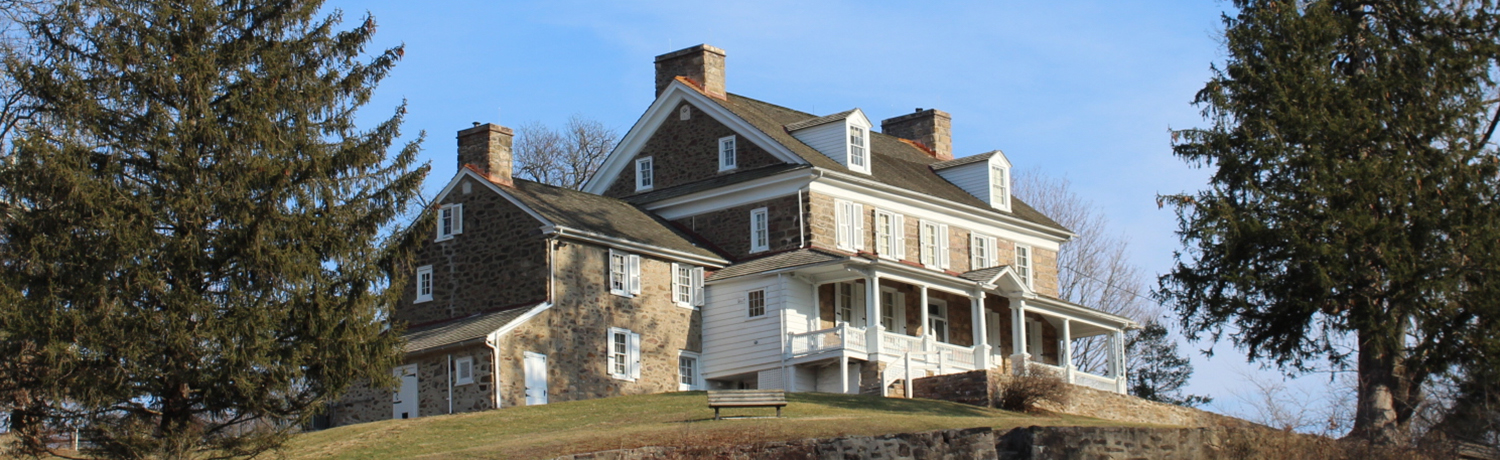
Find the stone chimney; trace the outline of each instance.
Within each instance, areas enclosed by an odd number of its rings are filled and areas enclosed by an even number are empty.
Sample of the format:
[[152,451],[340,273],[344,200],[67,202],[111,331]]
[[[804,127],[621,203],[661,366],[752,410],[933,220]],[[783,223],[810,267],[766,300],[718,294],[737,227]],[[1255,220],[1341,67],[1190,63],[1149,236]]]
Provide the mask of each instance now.
[[724,50],[705,44],[696,46],[657,56],[655,60],[655,90],[658,97],[677,76],[686,77],[699,85],[704,92],[721,99],[727,99],[725,85],[725,62],[726,54]]
[[882,133],[917,142],[930,149],[933,156],[940,161],[953,159],[951,141],[951,114],[938,110],[917,108],[914,113],[883,120],[881,124]]
[[513,131],[509,128],[493,124],[475,122],[473,127],[459,131],[457,135],[458,143],[458,167],[472,166],[495,182],[508,186],[513,186],[512,173],[512,147]]

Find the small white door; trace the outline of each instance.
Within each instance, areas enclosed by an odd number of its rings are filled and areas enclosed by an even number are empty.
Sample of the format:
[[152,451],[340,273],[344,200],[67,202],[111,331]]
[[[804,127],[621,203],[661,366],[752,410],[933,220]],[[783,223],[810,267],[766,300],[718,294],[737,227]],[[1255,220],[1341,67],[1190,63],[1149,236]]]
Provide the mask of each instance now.
[[530,352],[524,352],[524,374],[526,405],[533,405],[547,404],[548,400],[547,379],[547,360],[546,355]]
[[416,363],[399,367],[392,371],[401,384],[393,396],[393,418],[398,420],[418,417],[418,369]]
[[1030,355],[1033,361],[1042,362],[1044,348],[1043,347],[1042,325],[1039,321],[1029,318],[1026,321],[1027,331],[1026,329],[1027,341],[1027,351]]

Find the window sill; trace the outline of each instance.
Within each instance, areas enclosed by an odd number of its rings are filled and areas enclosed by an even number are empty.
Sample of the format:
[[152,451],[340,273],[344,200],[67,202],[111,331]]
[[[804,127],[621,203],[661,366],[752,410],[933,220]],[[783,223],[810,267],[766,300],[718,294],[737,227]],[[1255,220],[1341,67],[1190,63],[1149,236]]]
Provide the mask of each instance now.
[[419,298],[415,300],[414,299],[413,304],[417,304],[429,302],[433,300],[432,298]]
[[634,298],[636,295],[626,292],[622,291],[610,290],[610,294],[622,297],[629,298]]
[[695,311],[700,309],[700,307],[691,304],[678,302],[673,302],[674,305],[678,307],[691,310],[695,310]]
[[649,191],[653,189],[655,187],[653,186],[651,187],[643,187],[645,188],[638,187],[634,190],[637,192]]
[[454,235],[448,235],[444,236],[440,236],[433,241],[438,242],[443,242],[448,241],[454,239]]
[[616,380],[619,380],[631,382],[635,382],[637,379],[632,378],[625,376],[615,374],[611,374],[611,377]]
[[748,253],[750,254],[754,254],[769,251],[769,247],[764,247],[762,248],[751,248]]

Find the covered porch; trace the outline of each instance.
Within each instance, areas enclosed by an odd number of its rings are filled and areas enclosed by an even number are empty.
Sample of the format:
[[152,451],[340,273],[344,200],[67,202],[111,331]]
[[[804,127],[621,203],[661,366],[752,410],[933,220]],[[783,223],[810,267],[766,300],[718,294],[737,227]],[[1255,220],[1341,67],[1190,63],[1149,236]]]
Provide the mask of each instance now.
[[[860,366],[864,380],[878,379],[880,391],[887,395],[895,382],[914,378],[1000,367],[1017,373],[1039,368],[1054,372],[1066,382],[1118,393],[1125,392],[1123,330],[1134,325],[1130,320],[1037,294],[1007,267],[1002,266],[956,275],[889,261],[853,257],[842,263],[803,268],[791,274],[812,286],[816,317],[806,332],[787,333],[784,346],[786,366],[838,366],[844,392],[872,391],[875,380],[851,384],[850,364]],[[1104,335],[1109,343],[1107,373],[1099,376],[1078,370],[1072,363],[1073,340]]]

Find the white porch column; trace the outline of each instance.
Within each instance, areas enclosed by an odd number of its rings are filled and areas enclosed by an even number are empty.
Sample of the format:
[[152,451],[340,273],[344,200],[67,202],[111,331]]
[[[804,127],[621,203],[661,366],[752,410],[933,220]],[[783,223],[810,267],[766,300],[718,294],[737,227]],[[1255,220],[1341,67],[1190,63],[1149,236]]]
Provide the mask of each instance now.
[[933,351],[932,341],[934,333],[931,329],[928,290],[927,285],[919,285],[920,299],[919,303],[920,313],[920,324],[923,340],[922,339],[923,346],[922,351],[927,352]]
[[971,321],[973,325],[975,364],[978,369],[990,369],[991,348],[988,343],[986,319],[984,304],[986,293],[982,290],[976,289],[971,296]]
[[871,363],[880,361],[880,355],[882,351],[882,343],[881,333],[885,327],[881,323],[879,277],[872,268],[866,276],[866,319],[867,349],[870,355],[869,359]]
[[840,366],[840,384],[841,392],[845,394],[850,393],[849,388],[849,362],[847,354],[842,353],[841,351],[839,364]]
[[1116,392],[1122,394],[1126,393],[1127,381],[1127,372],[1124,354],[1125,342],[1122,330],[1116,330],[1111,333],[1110,361],[1111,365],[1111,376],[1115,378]]
[[1075,383],[1074,376],[1075,369],[1073,363],[1073,355],[1071,345],[1071,339],[1070,320],[1063,317],[1061,326],[1059,348],[1062,367],[1064,368],[1065,378],[1068,383]]
[[1011,356],[1011,360],[1014,367],[1014,373],[1019,375],[1025,373],[1030,356],[1027,349],[1027,343],[1025,323],[1025,299],[1018,296],[1010,298],[1012,314],[1012,326],[1013,348],[1014,352]]

